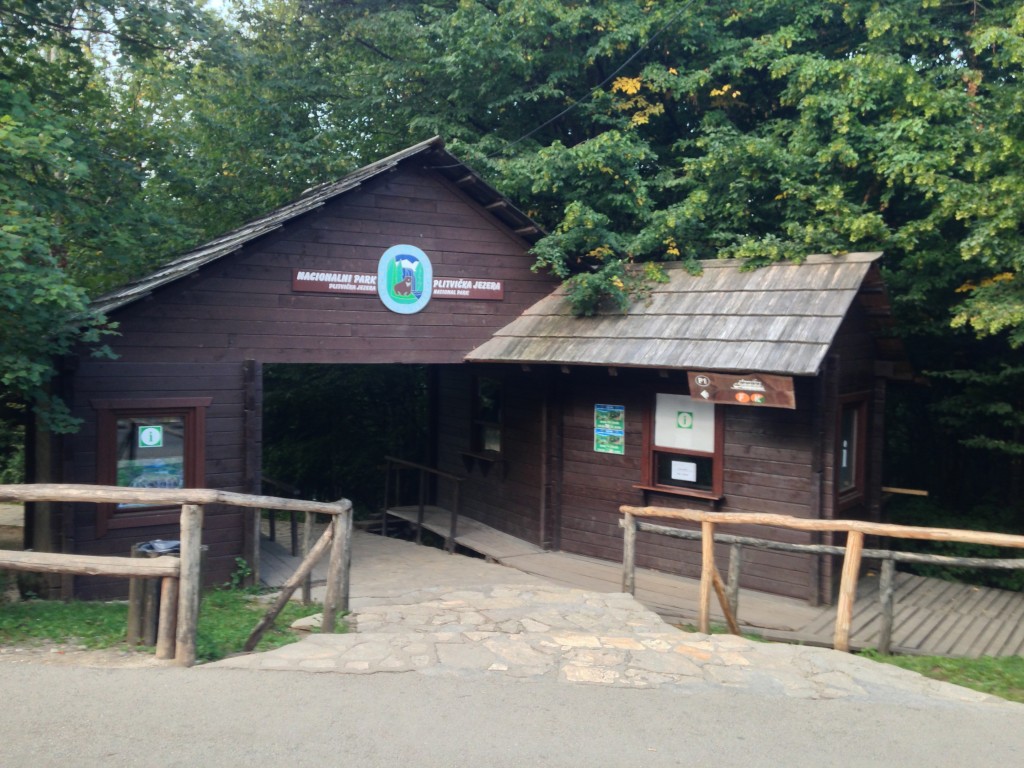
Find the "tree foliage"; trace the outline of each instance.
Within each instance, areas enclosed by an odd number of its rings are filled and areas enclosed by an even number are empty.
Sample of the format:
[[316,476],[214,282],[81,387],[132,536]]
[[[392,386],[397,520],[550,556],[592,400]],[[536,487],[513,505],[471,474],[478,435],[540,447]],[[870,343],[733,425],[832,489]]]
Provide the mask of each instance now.
[[[564,278],[579,314],[629,302],[665,261],[684,261],[695,271],[708,258],[745,257],[757,263],[856,250],[881,250],[899,325],[917,371],[983,371],[972,382],[949,373],[923,395],[893,398],[908,420],[923,419],[962,447],[1012,458],[1020,451],[1018,405],[999,394],[1024,338],[1024,9],[1009,0],[963,4],[931,0],[768,0],[754,5],[692,0],[234,0],[229,21],[208,12],[199,0],[0,0],[0,141],[3,145],[4,287],[14,317],[40,318],[26,337],[54,339],[45,349],[3,339],[22,378],[3,382],[9,390],[38,392],[46,377],[44,361],[76,340],[74,327],[98,334],[100,320],[83,315],[86,297],[184,247],[279,205],[307,187],[435,134],[546,227],[549,233],[536,247],[537,266]],[[970,388],[974,405],[1007,402],[1014,418],[981,417],[954,425],[948,413]]]
[[47,392],[55,357],[70,352],[76,344],[96,345],[110,329],[88,306],[89,293],[118,281],[132,270],[151,264],[165,242],[176,243],[174,222],[146,199],[146,137],[132,120],[136,107],[116,86],[131,68],[157,58],[178,57],[200,38],[202,15],[186,0],[154,2],[99,0],[4,1],[0,6],[4,35],[0,42],[0,342],[0,386],[5,397],[29,400],[51,428],[62,431],[75,427],[63,403]]
[[969,385],[975,401],[1003,401],[994,382],[1024,341],[1024,91],[1024,13],[1018,3],[956,4],[935,0],[771,1],[743,6],[719,2],[611,0],[584,3],[537,0],[330,3],[307,0],[299,4],[315,32],[308,44],[335,80],[335,102],[365,121],[366,132],[394,150],[435,132],[545,226],[550,234],[535,247],[539,266],[565,278],[578,313],[626,303],[639,284],[631,264],[685,260],[697,272],[703,258],[744,257],[757,263],[858,250],[881,250],[901,333],[917,371],[983,370],[971,383],[944,377],[942,386],[895,397],[941,431],[944,443],[1003,455],[1007,473],[1021,444],[1013,419],[979,418],[954,426],[947,410]]
[[946,334],[949,320],[983,335],[1003,333],[1014,346],[1024,344],[1024,289],[1022,283],[1021,64],[1024,17],[1018,3],[948,4],[932,0],[898,0],[892,3],[776,0],[741,8],[729,3],[511,0],[484,2],[460,1],[423,3],[303,3],[309,17],[317,19],[319,39],[311,42],[346,80],[337,90],[367,121],[367,132],[398,146],[439,132],[549,227],[552,234],[536,248],[540,264],[590,289],[579,291],[578,311],[591,312],[600,296],[616,295],[623,262],[743,257],[765,261],[855,250],[884,250],[907,322]]

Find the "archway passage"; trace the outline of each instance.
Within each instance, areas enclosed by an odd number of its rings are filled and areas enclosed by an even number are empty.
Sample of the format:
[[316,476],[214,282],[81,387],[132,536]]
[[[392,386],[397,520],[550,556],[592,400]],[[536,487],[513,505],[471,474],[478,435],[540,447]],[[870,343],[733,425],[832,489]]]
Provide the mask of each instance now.
[[262,478],[265,492],[284,496],[290,490],[306,499],[332,500],[344,497],[353,501],[357,518],[377,514],[383,507],[385,457],[392,456],[427,464],[432,461],[431,369],[418,365],[354,365],[281,364],[263,366],[263,423]]

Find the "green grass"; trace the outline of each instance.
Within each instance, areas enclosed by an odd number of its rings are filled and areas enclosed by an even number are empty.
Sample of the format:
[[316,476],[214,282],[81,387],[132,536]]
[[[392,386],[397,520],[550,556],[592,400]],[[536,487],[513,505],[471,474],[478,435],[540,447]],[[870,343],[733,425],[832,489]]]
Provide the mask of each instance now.
[[[253,594],[245,590],[222,589],[209,592],[203,598],[197,630],[197,657],[203,661],[215,660],[240,651],[253,628],[269,607],[265,602],[252,600]],[[296,641],[300,636],[289,628],[291,623],[300,618],[321,612],[322,606],[315,604],[305,606],[295,601],[289,601],[275,621],[274,625],[265,632],[256,650],[261,651],[273,649]]]
[[[79,645],[92,649],[123,647],[127,624],[127,604],[78,601],[69,602],[34,600],[11,604],[0,604],[0,644],[28,644],[46,641]],[[254,600],[255,594],[246,590],[217,589],[203,595],[197,633],[197,656],[200,661],[212,661],[242,650],[245,640],[269,606],[265,602]],[[293,621],[320,611],[320,605],[305,606],[292,600],[284,609],[257,647],[258,651],[268,650],[297,641],[299,635],[288,628]]]
[[[728,626],[725,624],[711,622],[709,626],[709,634],[730,634]],[[698,625],[690,623],[672,625],[685,632],[692,633],[700,633]],[[746,639],[758,642],[765,642],[762,636],[753,632],[744,632],[741,636]]]
[[951,683],[1013,701],[1024,703],[1024,657],[1019,656],[1003,657],[985,657],[978,659],[970,659],[927,656],[901,656],[883,655],[873,651],[865,651],[861,655],[879,662],[892,664],[921,674],[927,677]]
[[24,602],[0,605],[0,644],[23,644],[46,640],[54,642],[69,642],[93,649],[112,647],[124,641],[127,622],[127,604],[83,602],[68,602],[33,600]]

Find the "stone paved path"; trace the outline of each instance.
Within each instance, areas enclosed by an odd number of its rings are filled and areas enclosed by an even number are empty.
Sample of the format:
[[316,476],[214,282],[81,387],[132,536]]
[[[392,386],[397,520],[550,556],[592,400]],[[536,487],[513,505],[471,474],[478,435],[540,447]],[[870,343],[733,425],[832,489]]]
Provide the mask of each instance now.
[[545,679],[580,684],[633,688],[723,686],[804,699],[866,698],[881,695],[924,695],[948,700],[981,702],[1001,700],[857,657],[825,649],[759,642],[735,636],[688,633],[672,627],[628,595],[599,593],[560,587],[504,567],[403,542],[372,536],[358,538],[353,563],[352,632],[342,635],[312,634],[299,643],[268,652],[235,657],[205,667],[259,670],[293,670],[341,674],[411,673],[472,678],[495,675],[522,680]]

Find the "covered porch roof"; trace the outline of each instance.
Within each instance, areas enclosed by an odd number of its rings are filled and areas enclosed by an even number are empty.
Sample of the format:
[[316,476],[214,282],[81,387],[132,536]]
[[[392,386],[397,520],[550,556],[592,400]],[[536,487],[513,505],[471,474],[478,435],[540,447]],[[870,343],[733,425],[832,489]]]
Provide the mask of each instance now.
[[[635,301],[625,312],[607,312],[584,318],[573,317],[564,287],[559,287],[466,356],[467,362],[580,365],[775,373],[785,375],[816,375],[854,299],[863,303],[878,332],[887,326],[890,312],[877,264],[881,253],[852,253],[839,256],[813,255],[800,263],[784,262],[754,269],[737,260],[702,261],[703,274],[691,275],[682,264],[665,264],[668,282],[652,284],[649,295]],[[896,344],[888,351],[882,343],[879,357],[894,359],[901,357]]]

